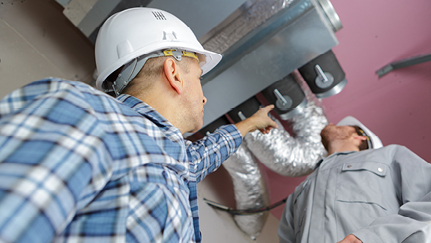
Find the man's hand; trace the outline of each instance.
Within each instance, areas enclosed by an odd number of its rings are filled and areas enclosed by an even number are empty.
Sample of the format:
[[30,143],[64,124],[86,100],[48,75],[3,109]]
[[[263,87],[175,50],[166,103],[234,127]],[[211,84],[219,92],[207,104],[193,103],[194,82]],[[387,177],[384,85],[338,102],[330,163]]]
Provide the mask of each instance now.
[[351,234],[351,235],[346,236],[342,241],[338,242],[339,243],[362,243],[362,241],[358,239],[358,238]]
[[269,119],[268,114],[274,107],[274,105],[268,105],[267,107],[261,108],[254,114],[250,117],[240,122],[235,124],[238,129],[241,133],[243,137],[249,132],[255,131],[255,130],[259,129],[262,133],[267,134],[272,128],[276,128],[278,127],[276,123],[270,118]]

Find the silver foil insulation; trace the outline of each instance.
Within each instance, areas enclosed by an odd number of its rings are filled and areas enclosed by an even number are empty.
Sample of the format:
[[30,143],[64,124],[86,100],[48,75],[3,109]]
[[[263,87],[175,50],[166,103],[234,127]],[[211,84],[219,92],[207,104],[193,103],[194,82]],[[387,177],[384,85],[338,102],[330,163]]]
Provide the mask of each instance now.
[[[252,154],[243,142],[236,153],[223,162],[223,165],[232,178],[237,209],[254,209],[261,208],[270,204],[269,193],[265,181],[265,176],[262,175],[259,165]],[[269,213],[269,211],[247,215],[234,215],[234,219],[238,227],[244,232],[254,239],[259,235],[265,223]]]
[[[232,178],[237,209],[256,209],[265,207],[270,205],[269,193],[266,184],[265,177],[262,173],[257,159],[270,169],[279,174],[291,177],[301,176],[309,174],[314,168],[319,160],[327,154],[321,142],[320,131],[329,123],[322,108],[313,101],[309,101],[302,112],[289,119],[290,124],[295,136],[291,136],[283,127],[280,121],[276,120],[279,126],[279,129],[272,129],[269,134],[263,134],[259,131],[255,131],[246,135],[243,142],[236,152],[223,163],[223,165]],[[254,239],[259,235],[265,224],[269,211],[247,215],[235,215],[234,219],[238,227],[244,232]]]
[[318,161],[326,155],[326,151],[321,143],[320,132],[328,123],[322,107],[318,106],[314,101],[309,101],[303,111],[288,120],[291,125],[292,130],[294,134],[293,136],[288,133],[279,122],[279,129],[272,129],[269,134],[263,134],[258,131],[248,134],[251,136],[246,136],[245,140],[249,149],[259,161],[266,165],[270,169],[279,174],[285,176],[294,177],[307,175],[313,170]]

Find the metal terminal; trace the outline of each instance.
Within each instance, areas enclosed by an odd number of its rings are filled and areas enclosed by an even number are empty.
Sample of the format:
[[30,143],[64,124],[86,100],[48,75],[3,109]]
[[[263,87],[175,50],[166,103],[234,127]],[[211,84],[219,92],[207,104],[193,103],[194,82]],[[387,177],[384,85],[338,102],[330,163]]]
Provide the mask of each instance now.
[[238,115],[239,117],[242,121],[246,119],[246,116],[240,111],[239,110]]
[[280,99],[280,101],[283,106],[287,105],[287,101],[284,97],[278,90],[279,89],[274,89],[274,93],[276,96],[279,101]]
[[274,89],[274,93],[277,98],[276,103],[276,107],[281,110],[287,110],[291,108],[293,104],[293,103],[292,99],[288,96],[284,95],[281,94],[278,89]]
[[327,72],[323,72],[323,71],[319,65],[318,64],[314,66],[317,74],[317,76],[315,80],[317,87],[324,89],[329,87],[333,84],[334,80],[334,78],[331,73]]
[[315,69],[318,75],[322,80],[323,82],[327,82],[328,80],[328,79],[323,71],[319,65],[317,65],[316,64]]

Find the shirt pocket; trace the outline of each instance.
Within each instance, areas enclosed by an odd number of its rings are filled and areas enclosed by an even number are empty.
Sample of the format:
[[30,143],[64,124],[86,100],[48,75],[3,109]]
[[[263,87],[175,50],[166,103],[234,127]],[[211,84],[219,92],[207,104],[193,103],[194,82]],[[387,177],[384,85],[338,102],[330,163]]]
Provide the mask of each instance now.
[[358,163],[345,163],[342,167],[337,179],[337,185],[336,200],[340,202],[372,204],[377,206],[384,210],[386,210],[384,203],[384,198],[385,193],[382,189],[382,185],[387,178],[388,169],[386,165],[375,162],[362,162]]

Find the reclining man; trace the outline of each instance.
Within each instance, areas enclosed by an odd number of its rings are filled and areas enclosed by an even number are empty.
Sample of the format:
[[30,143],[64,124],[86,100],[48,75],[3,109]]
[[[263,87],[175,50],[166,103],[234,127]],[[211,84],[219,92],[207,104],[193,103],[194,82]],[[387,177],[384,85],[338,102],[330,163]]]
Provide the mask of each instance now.
[[179,19],[165,11],[147,8],[134,8],[122,11],[109,18],[101,28],[96,43],[96,61],[99,75],[96,84],[101,91],[116,93],[114,98],[84,83],[51,78],[34,82],[11,93],[0,102],[0,242],[189,242],[201,242],[199,222],[196,184],[216,169],[238,148],[247,132],[259,129],[263,131],[278,126],[267,115],[272,106],[263,108],[247,119],[239,123],[222,127],[209,136],[195,143],[184,140],[183,133],[198,131],[202,126],[205,101],[199,77],[214,67],[221,60],[221,55],[204,50],[190,29]]
[[322,142],[328,152],[328,156],[320,162],[314,172],[308,176],[306,180],[299,185],[289,197],[280,222],[278,233],[281,242],[315,242],[370,243],[431,242],[431,165],[403,146],[391,145],[383,147],[380,139],[356,119],[352,117],[346,117],[338,125],[330,124],[321,131]]

